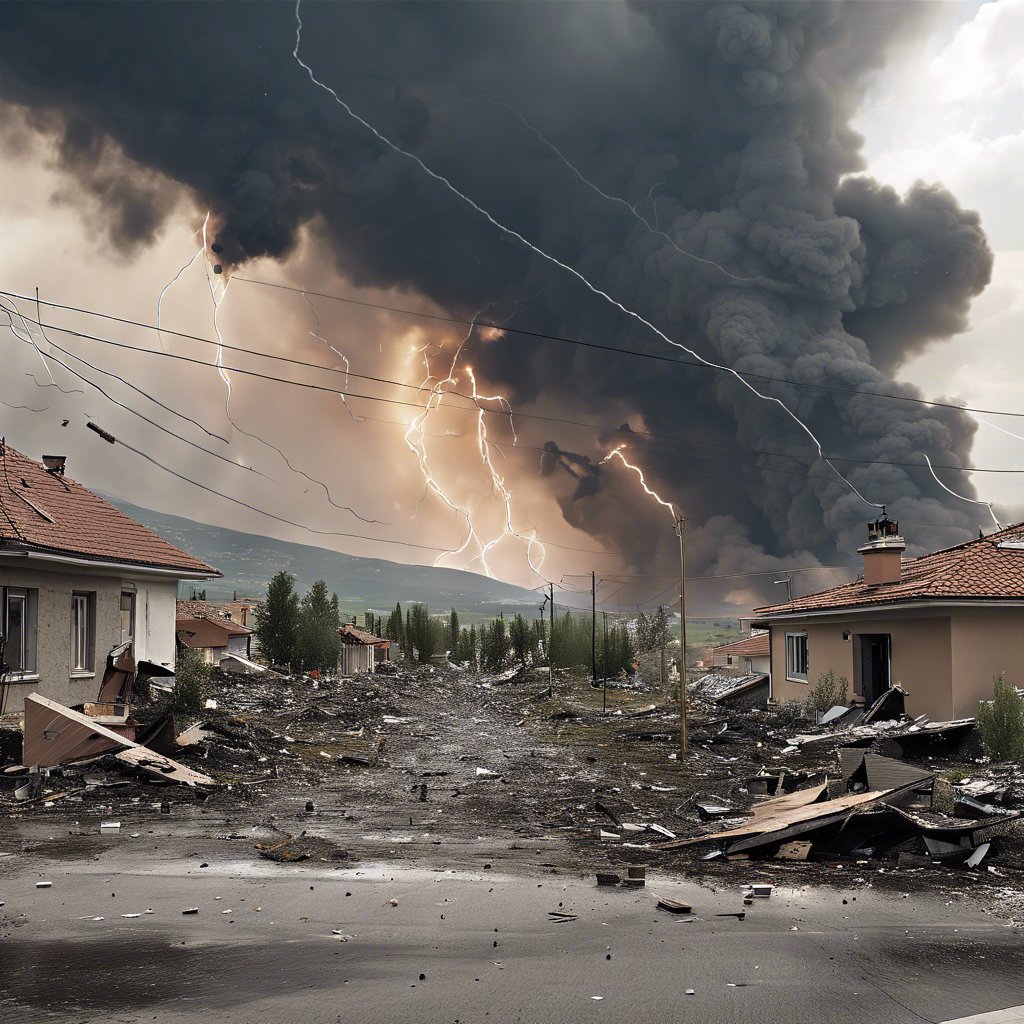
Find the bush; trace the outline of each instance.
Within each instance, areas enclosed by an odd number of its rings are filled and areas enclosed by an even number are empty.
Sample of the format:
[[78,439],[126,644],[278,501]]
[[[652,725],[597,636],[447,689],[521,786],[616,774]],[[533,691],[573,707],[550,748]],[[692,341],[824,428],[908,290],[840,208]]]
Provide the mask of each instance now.
[[980,702],[977,714],[977,726],[982,745],[987,755],[998,762],[1024,759],[1024,700],[1014,687],[1005,683],[1003,676],[994,680],[994,699],[990,702]]
[[837,705],[846,705],[848,698],[848,690],[849,684],[846,677],[842,676],[837,680],[834,671],[830,669],[821,675],[818,682],[808,695],[806,705],[810,712],[818,711],[824,712]]
[[211,666],[205,663],[196,651],[189,649],[182,653],[178,659],[175,674],[175,687],[167,699],[166,706],[168,710],[184,714],[194,714],[204,709],[205,695],[211,679]]

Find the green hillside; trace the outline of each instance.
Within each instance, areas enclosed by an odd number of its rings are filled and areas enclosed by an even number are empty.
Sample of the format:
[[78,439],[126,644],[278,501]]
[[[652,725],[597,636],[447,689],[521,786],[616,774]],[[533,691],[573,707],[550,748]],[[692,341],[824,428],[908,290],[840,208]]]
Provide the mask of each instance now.
[[[353,556],[326,549],[235,531],[145,509],[117,499],[108,498],[112,503],[172,543],[222,571],[224,578],[200,584],[210,600],[229,599],[236,591],[239,597],[262,597],[271,576],[282,568],[295,575],[300,594],[316,579],[323,578],[331,591],[337,592],[342,609],[351,612],[390,610],[396,601],[425,603],[438,612],[454,607],[470,615],[493,616],[502,611],[534,614],[541,599],[536,593],[474,573],[451,569],[406,565],[382,559]],[[183,596],[191,594],[190,583]]]

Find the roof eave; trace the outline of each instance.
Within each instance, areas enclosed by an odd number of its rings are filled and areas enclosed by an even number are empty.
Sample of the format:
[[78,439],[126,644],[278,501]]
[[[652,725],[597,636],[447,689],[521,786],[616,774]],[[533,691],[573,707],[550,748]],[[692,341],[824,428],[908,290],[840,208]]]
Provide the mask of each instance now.
[[0,557],[25,559],[30,562],[43,562],[76,567],[93,567],[154,575],[184,580],[205,580],[221,578],[223,574],[209,565],[203,569],[169,565],[110,559],[86,554],[22,543],[17,547],[0,546]]
[[1024,598],[974,596],[976,597],[919,596],[911,598],[898,598],[893,600],[848,604],[840,604],[819,608],[790,608],[774,610],[754,610],[755,620],[751,624],[753,628],[766,628],[774,623],[796,618],[819,617],[847,614],[877,613],[894,610],[912,610],[920,608],[933,608],[937,606],[960,607],[1024,607]]

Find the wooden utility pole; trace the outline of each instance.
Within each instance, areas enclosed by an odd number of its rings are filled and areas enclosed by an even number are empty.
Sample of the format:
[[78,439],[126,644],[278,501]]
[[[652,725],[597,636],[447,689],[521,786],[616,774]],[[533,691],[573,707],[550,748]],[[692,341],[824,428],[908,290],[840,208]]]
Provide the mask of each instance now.
[[680,684],[679,702],[680,722],[680,747],[679,756],[681,762],[685,761],[688,745],[686,713],[687,709],[687,686],[688,678],[686,658],[686,650],[685,569],[685,517],[680,516],[675,525],[676,533],[679,539],[680,559],[680,601],[681,635]]
[[554,663],[554,636],[555,624],[553,590],[553,583],[549,583],[549,595],[550,607],[549,611],[550,627],[549,648],[548,646],[549,660],[549,669],[553,673]]
[[592,681],[596,687],[597,679],[596,644],[596,574],[592,570]]

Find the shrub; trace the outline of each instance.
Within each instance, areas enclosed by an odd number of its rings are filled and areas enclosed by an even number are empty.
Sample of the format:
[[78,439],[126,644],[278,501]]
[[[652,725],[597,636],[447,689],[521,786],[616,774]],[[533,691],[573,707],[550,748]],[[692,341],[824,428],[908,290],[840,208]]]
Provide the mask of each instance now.
[[167,699],[166,705],[169,710],[188,715],[203,710],[206,690],[209,686],[211,675],[211,666],[205,663],[196,651],[190,649],[183,652],[177,660],[175,675],[175,687]]
[[817,683],[807,696],[806,706],[810,712],[818,711],[823,712],[836,705],[845,705],[848,699],[848,690],[849,684],[846,677],[842,676],[837,679],[833,670],[829,670],[821,675]]
[[982,745],[986,753],[994,761],[1008,761],[1024,759],[1024,700],[1014,687],[1006,684],[1004,678],[1000,676],[994,680],[994,699],[990,702],[980,702],[977,714],[977,726]]

